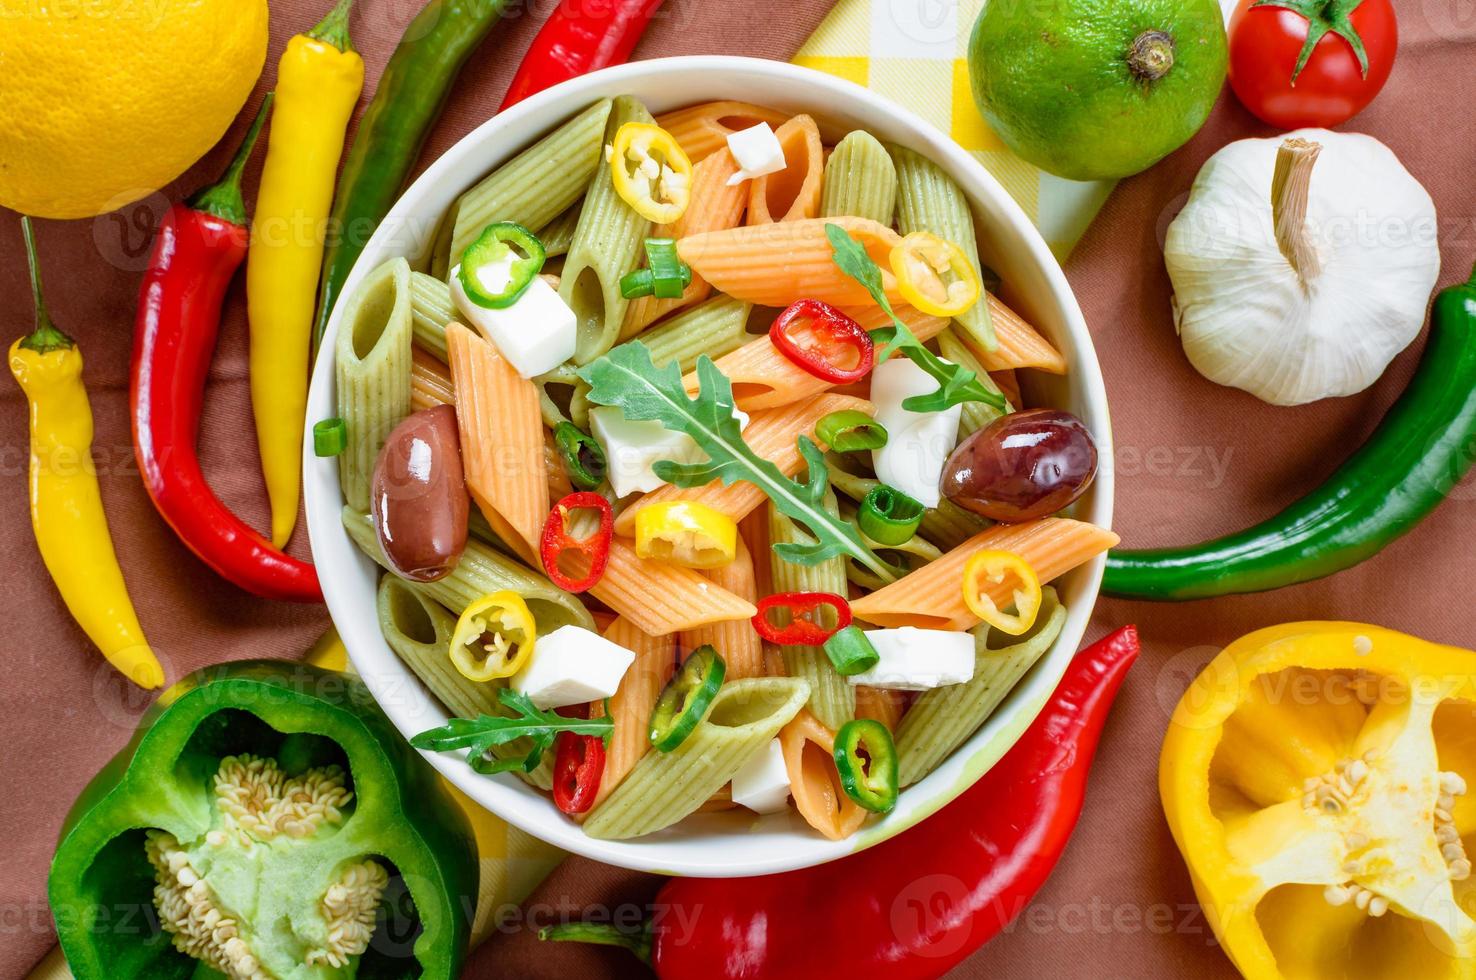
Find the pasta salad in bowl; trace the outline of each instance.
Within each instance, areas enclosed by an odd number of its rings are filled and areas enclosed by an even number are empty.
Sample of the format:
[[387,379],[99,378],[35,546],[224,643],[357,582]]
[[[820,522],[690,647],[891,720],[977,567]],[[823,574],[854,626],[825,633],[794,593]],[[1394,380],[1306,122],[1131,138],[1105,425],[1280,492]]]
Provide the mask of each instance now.
[[314,374],[304,466],[310,531],[328,605],[356,667],[397,726],[447,777],[481,804],[540,838],[607,863],[679,874],[742,876],[825,862],[896,833],[945,804],[1001,757],[1041,707],[1080,641],[1110,546],[1111,444],[1102,380],[1084,323],[1057,264],[1021,210],[970,155],[906,112],[860,88],[801,68],[747,59],[699,57],[625,65],[562,84],[485,123],[437,160],[408,190],[365,249],[334,312]]

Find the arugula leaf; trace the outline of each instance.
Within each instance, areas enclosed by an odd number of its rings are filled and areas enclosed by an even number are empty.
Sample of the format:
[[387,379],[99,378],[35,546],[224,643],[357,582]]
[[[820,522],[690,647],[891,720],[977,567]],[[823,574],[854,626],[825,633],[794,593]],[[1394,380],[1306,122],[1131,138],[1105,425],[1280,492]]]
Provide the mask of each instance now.
[[[487,775],[516,770],[531,772],[536,769],[561,732],[601,736],[607,744],[613,732],[613,721],[607,712],[605,717],[593,719],[570,718],[536,707],[526,695],[504,687],[498,693],[499,702],[514,712],[513,716],[480,715],[477,719],[452,718],[446,725],[419,733],[409,741],[413,747],[431,751],[448,751],[463,748],[469,749],[469,763],[476,772]],[[485,755],[491,748],[523,737],[531,738],[532,745],[526,756],[489,759]]]
[[674,361],[657,370],[646,345],[635,340],[616,347],[578,372],[591,389],[587,396],[594,404],[619,407],[629,421],[656,420],[669,430],[686,433],[709,458],[696,463],[656,462],[654,472],[661,480],[680,487],[702,486],[717,480],[728,486],[742,479],[760,488],[780,511],[803,526],[816,540],[779,545],[775,553],[794,563],[810,566],[840,555],[849,556],[890,582],[895,577],[887,565],[867,547],[854,527],[826,510],[822,503],[828,484],[828,468],[820,449],[807,436],[798,438],[799,451],[808,466],[804,481],[788,478],[775,464],[755,454],[743,439],[735,414],[731,383],[706,355],[699,358],[696,369],[700,389],[694,398],[687,395],[679,366]]
[[826,233],[833,250],[833,260],[842,271],[865,287],[874,300],[893,320],[893,326],[870,331],[876,346],[875,363],[882,363],[899,350],[941,385],[938,391],[925,395],[912,396],[903,402],[903,407],[913,412],[937,412],[965,402],[980,401],[1002,410],[1006,407],[1004,397],[979,382],[974,372],[962,366],[948,363],[926,348],[906,324],[897,317],[885,293],[880,269],[867,252],[864,246],[838,224],[826,223]]

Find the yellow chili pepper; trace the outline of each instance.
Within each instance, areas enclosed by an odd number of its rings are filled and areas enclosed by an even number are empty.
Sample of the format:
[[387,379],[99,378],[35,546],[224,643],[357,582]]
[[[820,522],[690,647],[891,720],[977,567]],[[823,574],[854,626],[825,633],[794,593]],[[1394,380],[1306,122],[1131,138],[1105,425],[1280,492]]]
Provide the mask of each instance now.
[[364,64],[349,42],[347,20],[352,0],[341,0],[313,30],[290,39],[280,61],[269,143],[252,224],[246,276],[250,334],[250,383],[260,457],[271,508],[271,539],[281,549],[291,537],[298,513],[302,447],[314,310],[327,222],[347,126],[363,86]]
[[622,125],[615,135],[610,156],[613,184],[619,196],[639,214],[657,224],[669,224],[681,218],[689,203],[693,169],[690,160],[672,135],[657,125],[633,122]]
[[82,357],[73,340],[53,324],[43,300],[34,236],[28,217],[22,219],[38,328],[9,349],[9,367],[29,401],[30,458],[29,463],[30,516],[41,557],[73,617],[109,661],[130,680],[144,689],[156,688],[164,682],[164,671],[147,643],[132,604],[112,544],[91,453],[94,420],[82,378]]
[[[964,600],[969,609],[989,626],[1011,635],[1022,635],[1034,624],[1042,603],[1042,587],[1036,572],[1020,555],[1002,550],[983,550],[971,557],[965,567],[962,586]],[[1011,614],[1002,611],[993,595],[1012,596],[1015,612]],[[1009,578],[1016,580],[1012,588],[1005,588]]]
[[636,551],[639,558],[661,560],[691,568],[713,568],[731,563],[736,555],[737,525],[732,518],[713,508],[699,503],[679,500],[642,507],[636,514]]
[[480,682],[511,676],[521,670],[533,653],[536,639],[536,622],[524,599],[515,592],[503,590],[483,596],[467,607],[459,618],[450,647],[450,655],[454,666],[467,679]]
[[890,264],[897,279],[899,292],[908,304],[931,316],[952,317],[968,312],[980,296],[981,282],[979,273],[959,246],[928,232],[915,232],[906,236],[890,253]]
[[1159,790],[1167,821],[1220,946],[1248,980],[1368,976],[1450,980],[1476,978],[1476,920],[1472,919],[1471,786],[1476,783],[1476,654],[1374,626],[1348,622],[1301,622],[1261,629],[1234,642],[1211,661],[1187,689],[1173,712],[1160,757]]

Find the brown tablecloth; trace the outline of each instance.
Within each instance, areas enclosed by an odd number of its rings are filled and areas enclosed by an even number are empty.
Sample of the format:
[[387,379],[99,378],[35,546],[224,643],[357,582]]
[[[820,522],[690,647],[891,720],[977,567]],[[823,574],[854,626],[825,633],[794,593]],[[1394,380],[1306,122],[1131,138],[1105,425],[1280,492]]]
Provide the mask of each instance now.
[[[956,971],[960,977],[1233,975],[1200,914],[1156,802],[1156,756],[1169,711],[1190,677],[1218,646],[1259,625],[1313,616],[1366,619],[1452,643],[1476,644],[1476,616],[1461,587],[1476,575],[1476,556],[1462,538],[1472,527],[1476,485],[1466,484],[1421,528],[1360,569],[1282,593],[1171,607],[1103,601],[1092,635],[1129,620],[1140,625],[1145,650],[1107,728],[1081,827],[1054,877],[1012,929]],[[1130,544],[1169,543],[1227,530],[1269,514],[1322,479],[1368,433],[1408,379],[1422,341],[1400,357],[1378,385],[1357,397],[1296,409],[1276,409],[1204,381],[1187,365],[1173,336],[1159,242],[1201,162],[1226,140],[1268,133],[1227,97],[1196,141],[1151,172],[1122,184],[1068,267],[1107,371],[1117,444],[1118,528]],[[39,224],[38,234],[53,313],[82,345],[97,423],[96,455],[118,550],[144,626],[172,678],[210,661],[299,654],[327,625],[322,610],[256,601],[217,579],[170,535],[149,504],[135,472],[125,408],[133,302],[151,231],[166,202],[214,178],[240,136],[240,125],[214,153],[161,195],[97,221]],[[0,822],[10,834],[0,872],[0,976],[20,977],[53,943],[45,897],[45,870],[64,812],[88,778],[126,739],[145,700],[124,689],[67,616],[34,549],[25,509],[25,409],[17,387],[0,382],[0,519],[7,561],[6,682],[0,686]],[[1457,0],[1400,5],[1404,41],[1389,89],[1352,127],[1384,138],[1432,193],[1440,210],[1445,284],[1465,278],[1476,253],[1476,128],[1466,110],[1476,97],[1476,22]],[[257,527],[266,526],[266,504],[250,438],[244,312],[237,283],[212,374],[201,443],[206,470],[223,499]],[[829,7],[829,0],[790,0],[780,16],[760,16],[751,5],[708,1],[670,4],[638,50],[638,58],[690,52],[789,57]],[[427,153],[434,155],[494,111],[517,59],[553,0],[537,0],[474,56]],[[528,931],[511,930],[475,954],[468,977],[640,976],[627,953],[538,943]],[[574,916],[581,907],[648,902],[660,881],[571,858],[529,900],[542,916]],[[362,0],[353,25],[371,86],[419,0]],[[30,306],[17,224],[9,213],[0,216],[0,336],[11,338],[30,330]],[[265,90],[286,37],[312,24],[327,3],[276,0]],[[292,550],[308,551],[301,526]]]

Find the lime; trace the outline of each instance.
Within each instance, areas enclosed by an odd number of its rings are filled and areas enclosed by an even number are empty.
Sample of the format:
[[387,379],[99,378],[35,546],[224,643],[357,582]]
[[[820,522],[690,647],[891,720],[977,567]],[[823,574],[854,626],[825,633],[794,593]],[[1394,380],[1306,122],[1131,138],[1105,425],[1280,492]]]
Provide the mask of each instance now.
[[1142,171],[1188,141],[1204,123],[1225,81],[1228,45],[1218,0],[989,0],[975,25],[968,50],[974,99],[987,122],[1015,153],[1052,174],[1078,180],[1119,178]]

